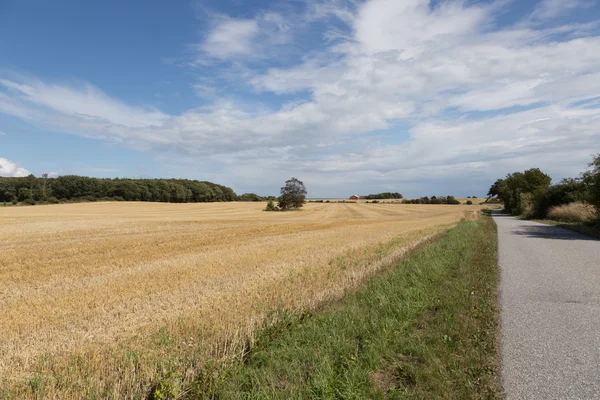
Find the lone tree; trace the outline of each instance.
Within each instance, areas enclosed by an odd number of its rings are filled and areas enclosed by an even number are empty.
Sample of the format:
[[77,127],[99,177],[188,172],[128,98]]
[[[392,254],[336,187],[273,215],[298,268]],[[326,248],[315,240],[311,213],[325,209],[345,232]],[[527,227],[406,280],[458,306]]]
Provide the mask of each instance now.
[[302,181],[301,181],[293,177],[285,182],[285,186],[281,188],[281,195],[278,199],[278,207],[282,210],[287,210],[295,208],[299,208],[303,206],[306,197],[307,191]]

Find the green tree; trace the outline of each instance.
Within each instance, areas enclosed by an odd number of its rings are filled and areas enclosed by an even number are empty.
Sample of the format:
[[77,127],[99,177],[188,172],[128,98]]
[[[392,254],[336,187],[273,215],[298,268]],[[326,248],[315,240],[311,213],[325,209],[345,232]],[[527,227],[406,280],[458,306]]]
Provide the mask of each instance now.
[[33,195],[31,189],[23,187],[21,188],[20,188],[18,193],[19,201],[31,200],[33,199]]
[[295,209],[302,207],[305,202],[307,191],[302,181],[301,181],[293,177],[286,181],[285,186],[281,188],[281,194],[278,200],[278,207],[283,210]]
[[498,179],[490,188],[488,192],[488,196],[497,196],[504,204],[505,210],[510,213],[516,215],[521,214],[529,210],[533,207],[532,203],[535,196],[548,189],[551,183],[551,177],[544,173],[538,168],[533,168],[522,172],[517,172],[507,175],[505,179]]
[[238,201],[249,202],[257,202],[262,201],[265,199],[260,196],[254,193],[245,193],[238,197]]
[[49,174],[47,173],[43,173],[41,177],[41,184],[39,190],[40,195],[39,196],[41,200],[46,200],[48,196],[47,191],[47,185]]
[[534,204],[533,217],[540,218],[545,218],[547,213],[551,207],[563,205],[575,202],[583,202],[592,203],[591,196],[588,186],[583,179],[574,178],[567,178],[562,180],[559,184],[552,185],[546,189],[537,193],[534,200]]
[[13,182],[10,178],[0,178],[0,201],[6,202],[11,201],[17,197],[17,191]]
[[600,154],[597,154],[594,158],[592,162],[588,165],[591,169],[591,170],[584,172],[581,177],[583,182],[585,183],[589,190],[590,198],[591,203],[595,205],[600,211]]

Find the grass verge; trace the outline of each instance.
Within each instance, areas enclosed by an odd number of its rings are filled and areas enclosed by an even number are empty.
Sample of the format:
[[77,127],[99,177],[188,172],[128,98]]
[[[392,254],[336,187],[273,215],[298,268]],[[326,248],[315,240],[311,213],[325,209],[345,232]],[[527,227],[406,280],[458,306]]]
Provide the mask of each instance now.
[[588,236],[600,239],[600,225],[596,224],[596,225],[591,224],[577,223],[574,222],[570,223],[546,219],[542,220],[534,219],[532,221],[554,226],[556,226],[573,231],[584,234]]
[[291,316],[279,324],[261,332],[253,349],[223,371],[198,380],[187,392],[188,398],[268,399],[389,399],[403,398],[487,399],[500,397],[497,387],[497,251],[496,228],[491,218],[483,217],[476,221],[462,222],[439,239],[425,246],[387,271],[371,279],[364,287],[313,315]]

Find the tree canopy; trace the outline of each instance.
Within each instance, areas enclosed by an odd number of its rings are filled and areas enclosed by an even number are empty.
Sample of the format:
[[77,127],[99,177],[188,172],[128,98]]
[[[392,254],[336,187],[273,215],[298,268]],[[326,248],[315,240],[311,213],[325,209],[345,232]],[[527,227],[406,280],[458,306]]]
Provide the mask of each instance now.
[[498,179],[490,188],[488,192],[488,196],[497,196],[504,204],[506,211],[510,213],[521,214],[524,208],[523,201],[547,189],[551,183],[551,177],[543,172],[538,168],[532,168],[523,172],[517,172],[509,174],[503,179]]
[[285,186],[281,188],[281,194],[278,200],[278,207],[282,210],[296,209],[302,207],[305,202],[306,198],[307,191],[302,181],[301,181],[293,177],[285,182]]
[[52,178],[45,177],[37,178],[32,175],[20,178],[0,178],[0,201],[11,201],[15,199],[22,201],[28,200],[37,201],[46,201],[50,199],[73,200],[108,200],[112,199],[130,201],[169,202],[181,203],[186,202],[205,202],[234,201],[239,198],[231,188],[205,181],[177,179],[122,179],[94,178],[82,176],[68,175]]
[[400,193],[396,192],[382,192],[384,193],[374,194],[370,194],[365,196],[361,196],[362,198],[367,200],[376,199],[402,199],[403,197],[404,196]]
[[597,154],[589,165],[590,169],[582,173],[577,178],[566,178],[557,184],[551,185],[551,178],[537,168],[533,168],[526,171],[509,174],[503,179],[498,179],[490,188],[488,195],[497,197],[503,201],[506,211],[515,215],[522,215],[535,218],[545,218],[551,208],[575,202],[591,203],[600,209],[600,154]]

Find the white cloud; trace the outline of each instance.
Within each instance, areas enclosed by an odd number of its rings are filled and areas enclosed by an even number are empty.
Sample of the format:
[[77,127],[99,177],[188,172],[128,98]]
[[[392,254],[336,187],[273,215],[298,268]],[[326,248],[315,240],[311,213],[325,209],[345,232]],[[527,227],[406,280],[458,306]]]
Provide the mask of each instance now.
[[204,52],[215,58],[224,59],[234,56],[240,56],[252,54],[253,48],[253,40],[259,31],[258,23],[254,20],[240,20],[228,19],[218,24],[205,40],[201,47]]
[[74,89],[66,86],[54,85],[48,85],[38,80],[21,83],[5,79],[0,79],[0,84],[10,91],[13,95],[12,100],[16,100],[13,104],[20,104],[15,102],[21,100],[21,104],[16,106],[17,108],[24,103],[48,109],[60,115],[75,117],[100,123],[107,121],[119,125],[140,128],[155,126],[159,125],[166,119],[166,115],[156,110],[147,110],[140,108],[132,107],[111,98],[95,87],[89,84],[80,89]]
[[5,177],[22,177],[27,176],[31,173],[29,171],[13,162],[7,159],[0,157],[0,176]]
[[[354,184],[365,185],[412,184],[416,191],[425,182],[494,178],[512,170],[536,164],[562,176],[586,165],[589,149],[600,142],[598,97],[600,93],[600,37],[594,35],[590,24],[533,25],[529,14],[514,25],[499,27],[495,18],[501,11],[502,2],[468,4],[463,1],[446,1],[431,9],[429,0],[374,0],[356,5],[340,0],[314,2],[305,18],[308,24],[333,15],[342,31],[332,43],[326,36],[319,49],[303,55],[302,61],[286,68],[271,68],[266,71],[251,70],[242,60],[260,58],[268,60],[273,45],[303,40],[289,33],[299,17],[272,12],[259,13],[255,19],[236,19],[220,16],[200,46],[201,57],[232,62],[233,68],[222,78],[239,87],[248,84],[256,91],[296,97],[278,107],[268,108],[260,103],[232,101],[224,92],[225,84],[216,91],[209,78],[196,83],[196,91],[215,100],[212,105],[172,115],[150,108],[129,106],[88,84],[77,87],[55,85],[29,79],[0,79],[0,111],[29,121],[71,133],[120,142],[138,149],[190,156],[196,163],[217,165],[231,184],[244,185],[254,180],[257,185],[264,184],[265,175],[277,186],[280,176],[301,173],[324,190],[342,190]],[[549,19],[558,3],[544,2],[534,12]],[[576,105],[589,100],[586,107]]]
[[201,65],[207,62],[206,57],[223,61],[226,60],[262,58],[269,51],[270,47],[286,43],[290,40],[288,24],[282,16],[274,12],[266,12],[253,19],[238,19],[225,16],[213,16],[213,26],[203,41],[198,47],[200,51],[198,61]]
[[474,34],[484,21],[489,7],[473,6],[464,8],[464,2],[452,1],[440,3],[436,8],[431,9],[429,1],[417,0],[374,0],[365,3],[360,9],[358,16],[353,25],[356,39],[361,46],[362,50],[370,54],[384,51],[397,50],[401,59],[408,59],[417,55],[436,42],[443,42],[446,46],[467,35]]

